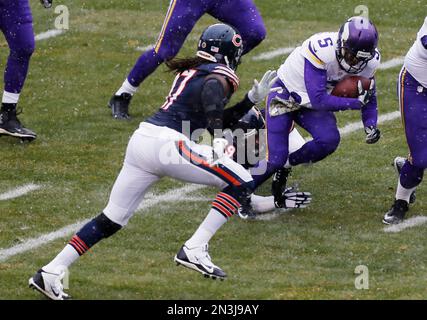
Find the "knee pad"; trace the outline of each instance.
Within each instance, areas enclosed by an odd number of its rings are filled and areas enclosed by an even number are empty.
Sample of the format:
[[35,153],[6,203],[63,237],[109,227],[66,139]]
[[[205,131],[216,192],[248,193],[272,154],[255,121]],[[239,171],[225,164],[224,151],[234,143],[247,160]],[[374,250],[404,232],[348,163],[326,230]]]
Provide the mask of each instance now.
[[102,239],[107,238],[114,234],[122,228],[122,226],[112,221],[103,213],[102,213],[96,217],[84,226],[77,234],[78,237],[83,240],[83,241],[89,248],[91,247]]

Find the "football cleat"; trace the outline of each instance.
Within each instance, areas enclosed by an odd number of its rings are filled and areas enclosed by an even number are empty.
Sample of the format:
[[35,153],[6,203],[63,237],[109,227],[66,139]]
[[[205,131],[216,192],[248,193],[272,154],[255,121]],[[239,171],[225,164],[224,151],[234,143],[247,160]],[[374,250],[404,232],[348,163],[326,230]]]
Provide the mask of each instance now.
[[63,286],[62,281],[65,275],[65,271],[61,271],[60,273],[50,273],[40,269],[34,276],[29,279],[29,287],[33,289],[38,291],[50,299],[55,300],[67,300],[71,298],[70,296],[63,291]]
[[388,224],[397,224],[402,222],[405,216],[405,215],[409,208],[408,202],[404,200],[395,200],[395,201],[391,208],[385,215],[383,219],[383,223]]
[[[401,171],[407,159],[403,157],[396,157],[393,162],[393,165],[398,175],[400,176]],[[412,204],[416,201],[416,193],[414,190],[411,194],[410,198],[409,203]]]
[[26,140],[31,141],[36,139],[37,135],[31,130],[23,127],[21,123],[17,117],[16,104],[7,104],[3,103],[0,113],[0,135],[7,135],[19,138],[24,141]]
[[130,116],[128,111],[130,102],[132,98],[132,95],[128,93],[123,93],[119,96],[115,95],[109,100],[108,107],[111,108],[113,118],[115,119],[122,120],[130,120]]
[[175,257],[174,260],[178,265],[182,265],[188,268],[196,271],[202,273],[205,277],[209,277],[213,279],[217,279],[218,278],[222,280],[226,278],[225,272],[220,268],[212,263],[211,258],[208,252],[208,243],[199,247],[196,247],[191,249],[184,245],[183,245],[178,253]]
[[304,192],[298,191],[298,187],[290,187],[285,189],[280,198],[281,199],[275,202],[276,208],[288,209],[299,208],[306,208],[310,204],[312,200],[312,196],[310,192]]
[[277,170],[273,177],[272,182],[272,194],[274,197],[275,206],[278,208],[283,208],[285,205],[284,200],[286,199],[283,197],[284,191],[285,193],[287,181],[291,173],[292,169],[293,168],[283,168],[278,170]]
[[238,216],[242,219],[245,220],[255,220],[257,215],[250,205],[248,205],[242,206],[244,205],[240,206],[237,212]]

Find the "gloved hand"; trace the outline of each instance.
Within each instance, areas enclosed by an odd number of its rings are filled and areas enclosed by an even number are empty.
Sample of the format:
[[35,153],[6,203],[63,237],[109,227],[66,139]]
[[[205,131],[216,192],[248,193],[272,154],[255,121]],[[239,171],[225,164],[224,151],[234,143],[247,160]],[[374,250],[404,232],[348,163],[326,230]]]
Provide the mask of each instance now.
[[368,90],[366,90],[364,89],[361,81],[359,79],[358,84],[358,93],[359,91],[358,100],[361,102],[362,106],[365,106],[370,100],[374,92],[375,85],[375,81],[373,78],[370,83],[370,86]]
[[52,4],[53,0],[40,0],[40,1],[45,8],[51,8],[52,6]]
[[[250,100],[253,104],[257,105],[264,101],[264,100],[270,92],[273,85],[277,80],[278,79],[277,74],[277,72],[275,71],[268,70],[264,75],[261,81],[259,83],[255,78],[253,86],[249,92],[248,91],[248,96]],[[279,89],[281,88],[276,88]]]
[[365,128],[366,138],[366,143],[371,144],[377,143],[381,136],[381,133],[379,129],[373,126],[371,126]]
[[293,208],[304,208],[308,206],[311,202],[312,198],[311,193],[307,192],[300,192],[292,187],[289,187],[291,188],[287,188],[283,193],[282,192],[281,199],[278,201],[275,200],[275,204],[276,208],[282,208],[286,209]]

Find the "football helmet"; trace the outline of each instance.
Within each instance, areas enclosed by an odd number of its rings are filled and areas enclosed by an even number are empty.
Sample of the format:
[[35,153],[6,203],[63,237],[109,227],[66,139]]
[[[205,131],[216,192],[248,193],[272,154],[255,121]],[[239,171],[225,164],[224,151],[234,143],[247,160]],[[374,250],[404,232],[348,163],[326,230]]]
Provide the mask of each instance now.
[[265,144],[262,137],[261,129],[265,129],[266,125],[263,113],[255,107],[254,107],[246,114],[231,128],[233,132],[233,144],[236,150],[233,155],[233,160],[246,168],[254,167],[265,152]]
[[241,56],[243,52],[243,45],[242,38],[238,31],[229,25],[218,23],[210,26],[204,30],[198,43],[198,47],[197,56],[210,61],[227,65],[231,69],[235,70],[240,62]]
[[348,73],[356,74],[360,72],[365,68],[369,61],[375,57],[379,37],[378,32],[374,24],[367,18],[359,16],[351,18],[341,26],[338,35],[338,39],[336,51],[336,55],[341,68]]

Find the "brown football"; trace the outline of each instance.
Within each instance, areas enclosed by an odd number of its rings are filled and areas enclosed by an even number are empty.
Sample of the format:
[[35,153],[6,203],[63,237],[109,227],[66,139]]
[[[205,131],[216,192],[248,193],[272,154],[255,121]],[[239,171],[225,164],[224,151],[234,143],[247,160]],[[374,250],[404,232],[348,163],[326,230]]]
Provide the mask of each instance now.
[[362,81],[362,85],[365,90],[368,90],[370,86],[370,79],[366,78],[367,77],[355,76],[350,76],[345,78],[339,82],[337,84],[332,91],[331,94],[332,95],[340,97],[355,98],[357,98],[359,94],[358,89],[358,81],[360,80]]

